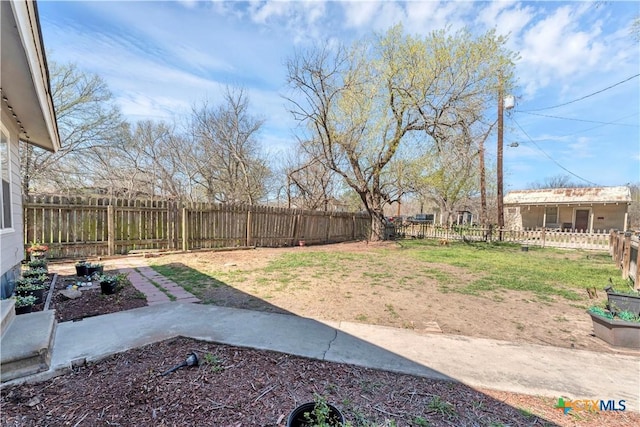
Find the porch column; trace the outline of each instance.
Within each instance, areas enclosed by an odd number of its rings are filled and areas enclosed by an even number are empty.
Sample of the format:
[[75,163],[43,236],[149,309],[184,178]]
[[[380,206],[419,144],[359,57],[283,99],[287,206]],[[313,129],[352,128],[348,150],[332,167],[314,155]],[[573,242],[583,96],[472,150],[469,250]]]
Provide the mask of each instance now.
[[628,212],[625,212],[624,219],[623,227],[623,231],[626,232],[627,230],[628,216]]
[[593,233],[594,214],[592,210],[591,209],[591,212],[589,220],[589,233]]
[[545,228],[546,228],[546,207],[543,207],[543,220],[542,227]]

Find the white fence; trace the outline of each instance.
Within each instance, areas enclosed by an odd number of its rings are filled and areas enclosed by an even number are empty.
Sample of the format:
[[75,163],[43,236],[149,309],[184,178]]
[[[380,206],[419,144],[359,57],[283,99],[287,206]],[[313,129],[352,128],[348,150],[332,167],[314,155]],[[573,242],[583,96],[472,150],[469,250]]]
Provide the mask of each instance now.
[[492,228],[454,226],[450,228],[427,224],[412,224],[395,227],[394,232],[395,238],[422,238],[471,241],[502,241],[518,243],[529,246],[587,249],[609,251],[610,241],[610,232],[604,230],[591,233],[578,231],[550,231],[545,229],[515,230]]

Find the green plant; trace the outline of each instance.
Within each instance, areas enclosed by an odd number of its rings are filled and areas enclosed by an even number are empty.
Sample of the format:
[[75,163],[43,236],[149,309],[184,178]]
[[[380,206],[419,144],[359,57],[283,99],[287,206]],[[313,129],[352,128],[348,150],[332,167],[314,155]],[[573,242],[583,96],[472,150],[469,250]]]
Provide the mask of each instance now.
[[84,260],[80,260],[82,261],[78,261],[75,265],[77,267],[88,267],[91,263],[88,262]]
[[616,313],[617,317],[621,319],[622,320],[630,322],[640,322],[640,316],[632,312],[628,311],[621,311]]
[[203,359],[204,357],[204,363],[210,366],[211,366],[211,371],[215,373],[220,372],[224,370],[224,366],[222,365],[222,361],[218,356],[211,353],[205,353]]
[[38,283],[40,282],[35,278],[31,277],[21,277],[15,280],[16,287],[23,287]]
[[426,408],[428,411],[437,413],[444,417],[449,418],[454,418],[457,414],[454,405],[448,402],[443,400],[438,396],[433,396],[429,402],[427,403]]
[[17,286],[15,288],[17,292],[26,291],[24,292],[33,291],[44,289],[48,286],[40,282],[31,281],[27,282],[21,282],[19,285],[17,280],[16,282]]
[[589,312],[609,319],[613,319],[613,314],[609,311],[599,306],[590,306],[588,310]]
[[599,316],[609,319],[617,319],[625,321],[632,322],[640,323],[640,316],[632,312],[626,311],[613,311],[607,310],[599,306],[592,306],[588,308],[588,312],[592,313]]
[[95,278],[99,283],[102,283],[112,285],[119,285],[120,283],[120,277],[117,275],[102,274],[104,275],[96,275]]
[[348,423],[342,423],[336,424],[336,420],[331,418],[331,409],[329,406],[325,397],[314,393],[314,399],[315,405],[313,411],[304,413],[305,423],[305,427],[324,427],[341,426],[346,427],[351,425]]
[[35,296],[30,295],[28,296],[16,296],[15,299],[15,307],[21,307],[33,305],[35,304],[36,298]]
[[420,416],[416,416],[413,420],[413,423],[418,426],[425,427],[427,427],[431,425],[428,420]]
[[28,262],[27,261],[27,266],[31,269],[47,269],[48,262],[45,258],[41,258],[39,259],[35,259]]
[[36,277],[44,275],[47,275],[48,273],[47,269],[43,268],[36,268],[34,269],[28,269],[23,271],[22,274],[23,277]]

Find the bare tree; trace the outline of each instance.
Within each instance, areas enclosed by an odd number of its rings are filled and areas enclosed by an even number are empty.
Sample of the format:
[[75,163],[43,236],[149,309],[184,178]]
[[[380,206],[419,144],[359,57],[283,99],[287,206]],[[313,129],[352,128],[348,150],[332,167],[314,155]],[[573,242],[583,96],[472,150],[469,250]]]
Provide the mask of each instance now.
[[394,186],[384,186],[385,169],[394,157],[406,136],[417,131],[423,132],[425,146],[432,142],[441,147],[451,147],[451,130],[488,98],[497,85],[497,71],[508,73],[512,55],[504,50],[505,40],[490,32],[476,40],[465,31],[452,36],[437,31],[422,40],[402,35],[402,27],[397,26],[375,40],[356,43],[350,49],[339,47],[333,50],[326,46],[299,53],[287,62],[289,82],[295,93],[288,97],[294,117],[304,123],[314,142],[314,153],[324,166],[338,174],[359,196],[372,218],[371,239],[382,239],[384,224],[383,205],[396,201],[399,194],[388,191]]
[[21,153],[23,194],[27,195],[32,190],[40,191],[44,189],[60,191],[71,188],[90,186],[92,177],[91,158],[84,155],[97,149],[109,147],[116,142],[112,137],[117,131],[122,122],[120,114],[104,81],[98,76],[83,72],[74,64],[60,64],[49,61],[52,93],[61,141],[61,148],[55,153],[36,148],[29,144],[23,145]]
[[421,168],[417,170],[418,174],[411,179],[415,186],[416,192],[425,198],[433,200],[439,208],[441,213],[442,223],[446,225],[451,225],[454,219],[454,213],[462,207],[468,205],[470,200],[478,194],[478,166],[479,158],[477,149],[469,143],[461,143],[456,140],[467,137],[463,134],[456,137],[445,138],[451,146],[438,145],[434,147],[419,160]]
[[288,163],[285,169],[287,184],[286,183],[288,204],[290,208],[293,204],[298,207],[313,210],[329,210],[329,206],[330,202],[336,199],[336,177],[334,172],[323,166],[320,159],[310,154],[306,149],[307,146],[313,146],[313,144],[302,142],[292,156],[289,156]]
[[567,175],[557,175],[546,178],[540,182],[534,183],[529,184],[528,188],[535,189],[560,188],[581,188],[588,187],[589,184],[573,181],[571,177]]
[[205,102],[201,107],[193,109],[191,130],[192,146],[190,152],[190,157],[193,168],[197,171],[196,182],[205,192],[208,201],[214,202],[254,204],[266,195],[265,182],[271,173],[267,160],[262,155],[256,138],[263,124],[263,120],[257,118],[249,113],[249,101],[244,89],[234,89],[227,87],[222,105],[212,108]]
[[129,126],[123,127],[119,146],[98,150],[94,153],[101,165],[96,174],[96,185],[108,189],[109,194],[132,197],[139,195],[177,200],[189,199],[193,201],[192,188],[193,173],[184,154],[189,147],[189,142],[168,124],[163,122],[140,121],[130,131]]

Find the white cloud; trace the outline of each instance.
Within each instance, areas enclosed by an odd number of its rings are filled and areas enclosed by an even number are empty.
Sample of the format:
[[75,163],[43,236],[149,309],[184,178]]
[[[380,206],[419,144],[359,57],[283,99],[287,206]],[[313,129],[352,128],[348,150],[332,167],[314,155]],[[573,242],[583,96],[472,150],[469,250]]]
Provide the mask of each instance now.
[[561,81],[566,78],[589,72],[592,67],[602,61],[605,47],[597,38],[601,33],[601,26],[597,23],[590,28],[580,29],[580,14],[576,7],[571,5],[558,8],[551,14],[540,20],[523,34],[523,47],[521,51],[522,63],[520,69],[527,82],[526,92],[531,93],[541,87],[547,86],[551,81]]
[[379,13],[379,12],[383,3],[374,1],[368,2],[341,2],[340,5],[342,6],[345,17],[345,26],[348,28],[361,28],[369,25]]

